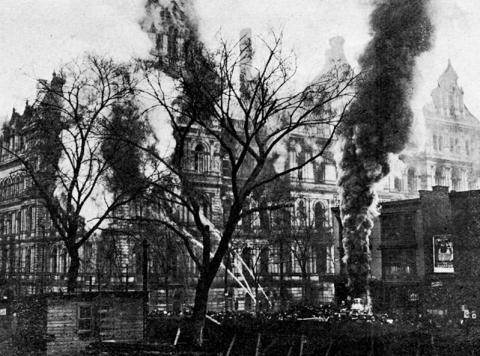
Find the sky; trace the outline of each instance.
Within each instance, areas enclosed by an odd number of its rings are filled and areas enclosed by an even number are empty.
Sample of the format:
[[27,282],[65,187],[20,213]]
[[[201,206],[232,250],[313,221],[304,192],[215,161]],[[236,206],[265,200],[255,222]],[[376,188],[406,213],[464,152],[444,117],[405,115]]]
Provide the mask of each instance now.
[[[36,78],[51,79],[52,72],[63,63],[80,56],[86,51],[108,54],[119,60],[125,60],[133,56],[146,57],[152,45],[139,24],[144,15],[145,0],[2,0],[0,11],[0,120],[7,118],[14,107],[21,112],[27,99],[35,99]],[[345,51],[348,61],[354,66],[370,38],[369,25],[369,15],[372,10],[372,0],[193,0],[193,6],[202,39],[211,47],[216,47],[220,31],[223,37],[237,39],[241,28],[250,27],[255,35],[265,35],[271,30],[283,30],[285,46],[294,50],[298,58],[298,83],[308,83],[322,69],[329,38],[339,35],[345,37]],[[414,107],[419,115],[421,106],[429,100],[430,93],[437,84],[437,79],[445,69],[449,59],[459,76],[459,83],[464,88],[466,105],[474,115],[480,118],[480,99],[477,93],[477,87],[480,82],[480,35],[480,2],[476,0],[432,0],[431,13],[436,29],[433,48],[418,59],[418,74],[416,79]]]

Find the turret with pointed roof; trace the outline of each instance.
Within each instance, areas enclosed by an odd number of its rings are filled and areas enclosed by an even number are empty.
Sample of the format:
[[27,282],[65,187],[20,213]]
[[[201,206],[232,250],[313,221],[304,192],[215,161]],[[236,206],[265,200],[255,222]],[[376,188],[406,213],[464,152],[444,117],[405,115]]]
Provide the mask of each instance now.
[[469,112],[464,103],[463,95],[464,95],[463,89],[458,84],[458,76],[449,59],[447,67],[438,80],[438,86],[432,91],[431,95],[433,102],[433,108],[431,105],[426,107],[426,118],[438,117],[448,121],[461,122],[467,124],[479,125],[479,121]]

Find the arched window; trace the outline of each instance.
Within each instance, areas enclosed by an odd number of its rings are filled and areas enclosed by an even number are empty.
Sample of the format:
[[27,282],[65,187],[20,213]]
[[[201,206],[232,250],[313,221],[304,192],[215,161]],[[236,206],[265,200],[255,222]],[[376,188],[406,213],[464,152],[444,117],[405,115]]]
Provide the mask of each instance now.
[[15,233],[19,234],[20,232],[21,234],[22,220],[22,215],[21,211],[18,211],[16,215]]
[[440,134],[438,141],[438,150],[441,151],[442,151],[443,147],[443,138]]
[[318,229],[322,229],[325,227],[326,223],[326,211],[322,203],[318,202],[315,205],[314,210],[315,228]]
[[411,192],[416,192],[417,190],[417,182],[415,169],[411,167],[411,168],[408,169],[407,173],[407,177],[408,191]]
[[8,225],[8,234],[13,234],[14,232],[15,215],[16,214],[13,213],[9,214]]
[[23,192],[24,182],[23,184],[24,179],[23,176],[19,176],[17,179],[17,193],[20,194]]
[[195,172],[202,173],[208,170],[207,161],[208,157],[202,144],[197,144],[194,149],[193,154],[193,169]]
[[437,137],[434,133],[433,138],[433,149],[436,150],[438,149],[438,146]]
[[27,210],[26,215],[25,229],[28,233],[29,232],[32,230],[32,207],[29,207]]
[[6,184],[6,197],[7,199],[11,197],[12,183],[11,179],[7,179]]

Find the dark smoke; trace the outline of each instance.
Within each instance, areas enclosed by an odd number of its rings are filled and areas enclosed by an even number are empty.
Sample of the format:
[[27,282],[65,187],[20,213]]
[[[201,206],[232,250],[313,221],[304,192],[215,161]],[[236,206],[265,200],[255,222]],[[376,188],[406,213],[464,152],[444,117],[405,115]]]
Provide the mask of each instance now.
[[428,12],[428,0],[389,0],[378,2],[370,20],[373,38],[359,61],[364,75],[358,87],[358,96],[342,126],[342,157],[339,166],[340,177],[339,182],[341,197],[341,213],[343,225],[343,242],[346,267],[352,297],[362,297],[370,303],[368,282],[371,257],[369,243],[369,237],[373,224],[373,218],[377,213],[375,185],[391,171],[387,160],[391,153],[398,153],[404,149],[409,138],[413,115],[410,105],[413,83],[413,77],[416,57],[429,49],[431,35],[433,31]]

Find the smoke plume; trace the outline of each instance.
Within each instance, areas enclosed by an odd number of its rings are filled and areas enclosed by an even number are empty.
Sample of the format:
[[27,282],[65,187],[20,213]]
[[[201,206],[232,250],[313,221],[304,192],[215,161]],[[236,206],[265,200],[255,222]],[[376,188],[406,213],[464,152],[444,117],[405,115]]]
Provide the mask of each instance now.
[[358,89],[358,96],[341,127],[342,135],[340,141],[342,156],[339,165],[339,181],[341,200],[341,212],[343,227],[343,243],[346,267],[351,295],[355,297],[363,297],[370,304],[368,281],[371,258],[369,240],[374,218],[378,213],[375,185],[390,172],[389,155],[403,150],[409,139],[413,116],[410,106],[416,57],[429,49],[432,27],[428,12],[428,0],[387,0],[377,2],[376,7],[371,16],[370,23],[373,37],[359,61],[364,75]]

